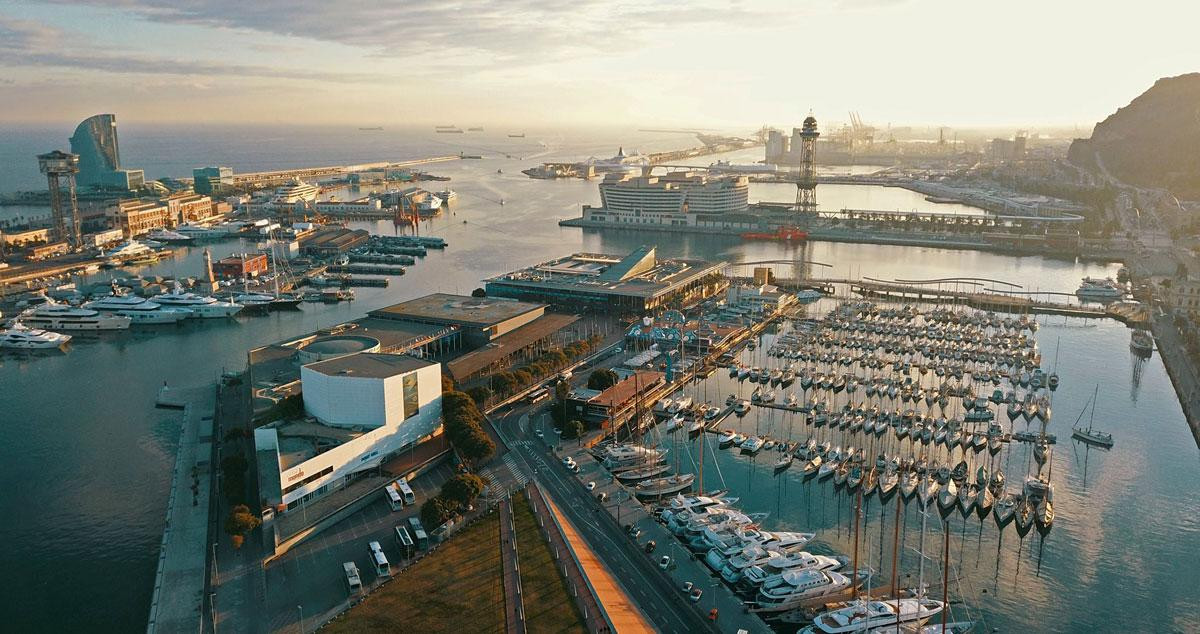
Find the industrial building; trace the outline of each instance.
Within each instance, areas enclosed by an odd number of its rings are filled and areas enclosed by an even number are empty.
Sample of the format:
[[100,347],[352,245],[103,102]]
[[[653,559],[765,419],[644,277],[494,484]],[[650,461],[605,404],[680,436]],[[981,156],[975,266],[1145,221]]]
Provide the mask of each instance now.
[[269,262],[266,254],[259,253],[257,254],[243,254],[230,256],[213,263],[213,271],[215,276],[220,279],[235,279],[256,277],[269,271]]
[[643,315],[667,308],[685,308],[722,291],[728,283],[720,271],[724,264],[691,259],[659,259],[654,246],[644,246],[625,256],[578,253],[492,278],[486,281],[487,296],[506,297],[526,301],[547,303],[574,312],[588,311]]
[[362,475],[374,473],[384,462],[438,432],[441,425],[441,364],[410,356],[362,352],[341,356],[301,366],[301,383],[306,418],[273,422],[255,429],[254,434],[261,498],[278,513],[286,512],[346,486]]
[[368,231],[361,229],[354,230],[333,226],[329,226],[314,231],[303,239],[300,244],[301,251],[308,255],[318,257],[334,257],[345,253],[354,248],[367,243],[370,235]]
[[143,170],[123,169],[121,165],[115,114],[98,114],[85,120],[79,124],[70,140],[71,151],[79,157],[77,182],[80,186],[100,189],[130,191],[142,188],[145,183]]

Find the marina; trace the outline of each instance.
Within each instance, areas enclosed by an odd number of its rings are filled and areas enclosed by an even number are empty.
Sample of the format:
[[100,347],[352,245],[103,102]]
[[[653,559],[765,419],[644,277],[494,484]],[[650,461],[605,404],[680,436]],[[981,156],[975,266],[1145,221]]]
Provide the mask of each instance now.
[[[520,160],[444,163],[458,193],[452,214],[422,222],[421,229],[454,245],[446,251],[426,246],[424,258],[389,287],[357,287],[355,302],[302,304],[302,310],[272,312],[266,317],[182,321],[177,327],[74,336],[68,355],[5,351],[0,357],[0,381],[13,388],[0,397],[14,420],[48,421],[30,430],[22,450],[8,453],[0,468],[8,478],[35,468],[46,474],[21,495],[64,500],[62,507],[18,530],[3,563],[20,578],[41,579],[46,548],[74,562],[99,548],[115,548],[123,563],[102,565],[104,572],[140,580],[131,591],[97,584],[102,564],[82,565],[65,586],[83,598],[77,613],[54,616],[61,630],[82,626],[84,619],[113,618],[135,630],[143,622],[161,529],[163,502],[178,432],[169,415],[151,408],[162,381],[181,386],[245,365],[245,349],[351,319],[396,301],[448,289],[469,294],[484,279],[572,252],[627,253],[645,243],[645,236],[557,227],[557,211],[595,199],[595,186],[582,181],[535,181],[519,175]],[[1200,505],[1191,483],[1197,478],[1196,449],[1158,354],[1147,359],[1131,353],[1129,329],[1115,320],[1093,316],[1039,315],[1027,312],[1044,358],[1061,347],[1057,368],[1045,358],[1042,367],[1063,377],[1054,395],[1046,473],[1053,469],[1055,519],[1044,537],[1034,517],[1024,538],[1017,532],[1017,512],[993,499],[991,518],[963,517],[957,497],[945,521],[950,527],[951,592],[957,622],[965,617],[1001,631],[1089,631],[1111,626],[1135,630],[1148,623],[1170,630],[1164,615],[1191,600],[1187,591],[1195,554],[1179,545],[1191,526],[1184,509]],[[787,389],[775,384],[777,406],[752,404],[753,384],[732,378],[724,367],[684,390],[697,403],[712,402],[719,415],[699,422],[713,431],[684,442],[690,422],[668,437],[681,446],[667,453],[672,473],[695,474],[692,491],[727,488],[745,514],[762,514],[763,530],[814,532],[805,549],[814,555],[852,556],[856,496],[819,475],[806,479],[795,451],[779,452],[779,445],[844,436],[843,444],[912,448],[911,434],[900,440],[894,430],[872,440],[860,431],[808,424],[798,379]],[[680,236],[659,243],[664,254],[718,261],[782,261],[768,266],[781,278],[805,278],[800,261],[833,262],[830,279],[932,279],[977,271],[1030,288],[1073,292],[1083,277],[1114,277],[1115,264],[899,246],[811,242],[746,241],[724,236]],[[901,493],[882,501],[878,481],[859,512],[860,558],[879,576],[869,587],[890,586],[893,522]],[[1002,467],[1012,492],[1024,491],[1023,475],[1035,470],[1034,450],[1041,426],[1019,417],[1012,436],[1031,430],[1035,442],[1006,442],[998,452],[967,450],[967,461]],[[169,257],[150,265],[84,277],[94,282],[133,274],[168,278],[198,274],[203,268],[202,248],[182,242]],[[900,511],[900,587],[914,586],[921,523],[919,491]],[[734,356],[739,365],[779,368],[793,361],[766,354],[796,326],[790,320],[765,328]],[[1101,384],[1096,424],[1115,437],[1115,448],[1107,452],[1083,447],[1066,430],[1093,394]],[[74,401],[107,404],[84,421],[62,404],[29,397],[44,383],[74,385]],[[1137,533],[1141,558],[1181,562],[1170,570],[1149,566],[1130,569],[1105,553],[1128,549],[1128,536]],[[13,621],[18,627],[50,609],[47,596],[10,583],[6,588],[27,605]],[[923,551],[938,562],[944,524],[933,500]],[[756,452],[718,448],[719,433],[726,429],[763,440]],[[821,318],[842,299],[820,299],[800,313],[799,320]],[[139,522],[117,531],[103,519],[131,507]],[[374,234],[393,235],[399,230],[389,221],[349,223]],[[248,250],[238,241],[209,245],[216,259]],[[925,572],[933,599],[939,600],[941,570],[930,561]],[[1008,434],[1007,404],[988,406]],[[841,414],[846,388],[831,397],[829,414]],[[1064,596],[1080,607],[1066,614],[1056,609]],[[498,196],[510,201],[502,218],[493,214]],[[966,414],[960,397],[949,397],[951,413]],[[930,442],[929,453],[949,454],[946,444]],[[782,392],[801,393],[793,412]],[[79,524],[98,527],[88,536],[68,528]],[[738,417],[738,402],[724,405],[731,393],[747,403]],[[707,442],[703,478],[699,472],[699,449]],[[134,457],[115,464],[105,456],[130,454]],[[64,461],[36,459],[62,450]],[[98,372],[98,368],[120,366],[123,374]],[[775,471],[783,456],[792,456],[789,466]],[[893,188],[870,195],[906,195]],[[938,306],[933,300],[919,305],[922,312]],[[865,384],[853,393],[865,403]],[[963,459],[961,438],[953,456]],[[111,605],[127,606],[113,616]]]

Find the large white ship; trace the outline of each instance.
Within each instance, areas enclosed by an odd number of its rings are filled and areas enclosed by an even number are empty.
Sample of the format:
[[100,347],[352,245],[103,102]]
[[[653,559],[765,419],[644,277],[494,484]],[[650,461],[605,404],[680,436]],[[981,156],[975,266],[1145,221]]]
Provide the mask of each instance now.
[[314,201],[321,190],[316,186],[297,179],[296,181],[277,188],[271,199],[271,203],[276,204],[292,204],[302,201]]
[[77,331],[120,330],[129,329],[132,320],[125,316],[101,313],[95,310],[50,302],[23,312],[18,319],[26,325],[49,330],[73,330]]

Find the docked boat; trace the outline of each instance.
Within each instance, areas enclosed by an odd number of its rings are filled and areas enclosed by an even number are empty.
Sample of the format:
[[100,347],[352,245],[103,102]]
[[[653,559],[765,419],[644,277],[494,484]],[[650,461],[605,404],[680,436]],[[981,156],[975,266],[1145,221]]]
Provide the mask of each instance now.
[[27,326],[48,330],[90,331],[111,330],[124,330],[130,327],[131,321],[129,317],[107,313],[102,313],[96,310],[51,302],[48,302],[22,313],[18,319]]
[[681,474],[666,477],[647,480],[639,483],[634,487],[634,493],[641,497],[656,497],[678,493],[690,487],[695,479],[695,474]]
[[603,466],[611,470],[626,470],[631,468],[642,467],[660,462],[665,459],[665,452],[637,445],[623,444],[605,446],[597,452],[596,456]]
[[163,229],[158,229],[148,233],[146,237],[152,240],[163,243],[187,243],[193,241],[193,237],[174,231]]
[[758,436],[751,436],[740,444],[740,449],[742,453],[751,454],[755,454],[762,448],[764,443],[763,439]]
[[1118,283],[1109,278],[1102,279],[1096,278],[1084,277],[1075,294],[1082,300],[1111,301],[1119,299],[1125,294],[1123,290]]
[[188,308],[192,313],[191,317],[198,318],[217,318],[233,316],[242,310],[242,306],[236,303],[220,301],[215,298],[184,291],[177,281],[172,291],[150,297],[151,301],[163,306]]
[[1154,341],[1151,335],[1147,331],[1135,329],[1131,334],[1130,349],[1136,354],[1140,356],[1148,357],[1153,353],[1154,347]]
[[106,251],[100,252],[100,257],[118,262],[153,253],[152,249],[136,240],[130,240],[119,244]]
[[31,329],[17,322],[7,329],[0,330],[0,348],[24,350],[45,350],[61,348],[73,338],[69,335],[38,329]]
[[458,195],[454,190],[450,189],[445,189],[437,193],[437,197],[441,199],[444,203],[448,203],[451,201],[456,199]]
[[750,409],[751,404],[748,400],[742,399],[738,399],[734,404],[733,408],[736,413],[740,415],[747,413]]
[[828,611],[817,616],[809,627],[801,630],[801,634],[839,634],[851,632],[863,632],[872,628],[889,626],[893,628],[911,624],[920,624],[943,610],[944,606],[942,602],[930,599],[907,598],[887,601],[879,600],[861,600],[853,602],[848,606]]
[[765,583],[760,589],[755,599],[757,606],[751,610],[757,612],[780,612],[794,608],[807,600],[836,593],[849,587],[851,583],[850,578],[836,572],[808,569],[784,573],[773,583]]
[[440,210],[443,201],[439,196],[430,195],[423,200],[419,201],[416,206],[419,213],[432,213]]
[[623,471],[617,474],[616,478],[624,483],[635,482],[664,474],[670,470],[670,466],[664,463]]
[[128,294],[119,294],[115,290],[113,294],[85,303],[83,307],[103,312],[109,312],[128,317],[133,325],[175,324],[188,318],[193,313],[190,309],[179,307],[166,307],[143,298]]

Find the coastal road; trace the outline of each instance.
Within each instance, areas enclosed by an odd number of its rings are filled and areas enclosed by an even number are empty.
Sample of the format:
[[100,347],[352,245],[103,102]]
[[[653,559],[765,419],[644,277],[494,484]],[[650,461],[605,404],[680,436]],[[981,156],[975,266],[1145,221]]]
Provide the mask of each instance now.
[[545,451],[546,444],[535,436],[530,425],[532,408],[521,406],[505,412],[497,412],[495,427],[505,440],[515,458],[552,498],[592,549],[599,555],[639,608],[661,631],[680,633],[714,631],[711,625],[657,569],[654,557],[647,556],[633,540],[629,539],[617,523],[562,465],[557,459]]

